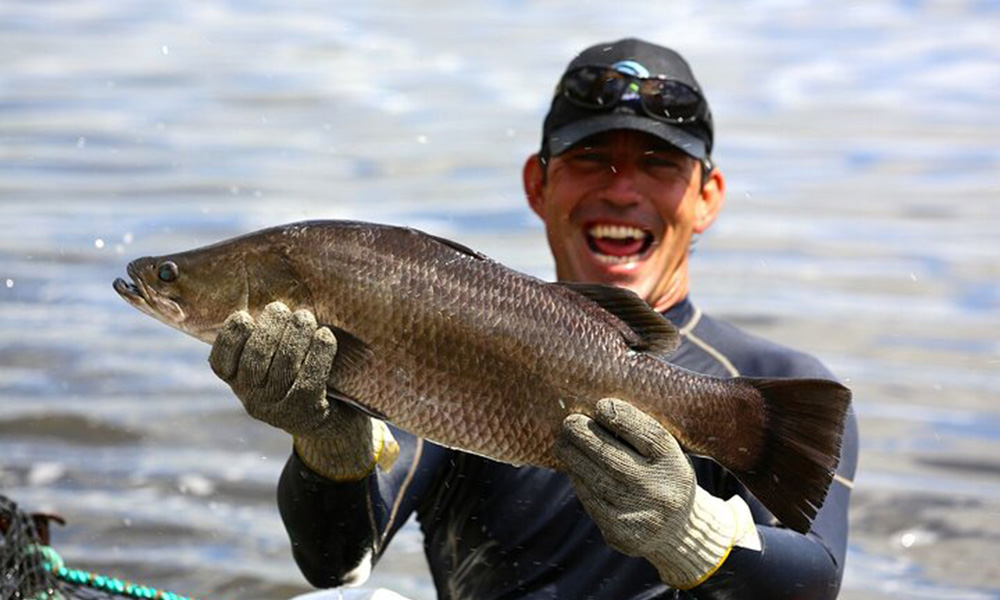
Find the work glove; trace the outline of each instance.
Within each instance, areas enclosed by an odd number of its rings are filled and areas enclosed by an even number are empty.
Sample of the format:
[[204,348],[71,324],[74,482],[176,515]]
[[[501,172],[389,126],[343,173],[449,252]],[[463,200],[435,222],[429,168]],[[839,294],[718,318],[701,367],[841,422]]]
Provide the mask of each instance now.
[[726,502],[712,495],[697,485],[693,468],[673,436],[652,418],[625,401],[608,398],[598,402],[593,419],[581,414],[571,414],[565,419],[557,441],[556,452],[572,482],[579,500],[597,525],[609,546],[627,555],[644,558],[657,568],[662,580],[674,588],[689,589],[705,581],[721,566],[735,544],[759,549],[759,541],[749,507],[738,495]]
[[358,480],[370,474],[377,464],[388,471],[400,451],[386,424],[344,404],[327,398],[327,382],[337,350],[337,340],[329,328],[318,326],[312,313],[306,309],[292,312],[282,303],[275,302],[266,306],[255,321],[246,311],[238,311],[227,318],[213,345],[209,361],[214,372],[230,386],[250,416],[292,434],[296,451],[307,466],[324,477],[339,481]]

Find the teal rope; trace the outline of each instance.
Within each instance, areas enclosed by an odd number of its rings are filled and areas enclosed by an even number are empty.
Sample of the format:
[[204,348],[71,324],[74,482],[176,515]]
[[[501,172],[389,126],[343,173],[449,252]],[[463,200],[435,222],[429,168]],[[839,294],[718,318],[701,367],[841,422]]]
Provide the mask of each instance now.
[[70,569],[64,566],[62,559],[56,552],[49,547],[36,547],[38,552],[42,554],[46,560],[43,564],[43,568],[56,575],[59,579],[75,585],[83,585],[114,594],[127,597],[146,600],[196,600],[193,598],[146,586],[139,585],[108,576],[101,575],[78,569]]

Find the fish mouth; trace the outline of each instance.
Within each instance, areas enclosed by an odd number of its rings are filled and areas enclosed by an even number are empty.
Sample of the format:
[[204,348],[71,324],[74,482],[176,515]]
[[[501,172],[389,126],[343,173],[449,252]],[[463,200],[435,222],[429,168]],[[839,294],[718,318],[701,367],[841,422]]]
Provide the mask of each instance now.
[[152,308],[147,299],[149,295],[147,289],[138,275],[134,263],[129,263],[126,268],[127,273],[132,281],[127,281],[122,278],[116,278],[113,283],[113,287],[120,296],[129,303],[144,312],[150,312]]
[[135,306],[148,306],[138,287],[132,283],[128,282],[121,278],[116,278],[113,283],[113,287],[118,294],[129,303]]
[[185,316],[184,312],[177,303],[152,289],[144,282],[135,263],[128,264],[126,271],[132,281],[127,281],[122,278],[116,278],[113,283],[114,290],[127,302],[141,312],[171,325],[177,326],[184,320]]
[[594,257],[602,264],[610,266],[629,264],[639,262],[648,256],[654,244],[655,236],[649,229],[631,224],[603,221],[595,221],[588,224],[583,228],[588,248]]

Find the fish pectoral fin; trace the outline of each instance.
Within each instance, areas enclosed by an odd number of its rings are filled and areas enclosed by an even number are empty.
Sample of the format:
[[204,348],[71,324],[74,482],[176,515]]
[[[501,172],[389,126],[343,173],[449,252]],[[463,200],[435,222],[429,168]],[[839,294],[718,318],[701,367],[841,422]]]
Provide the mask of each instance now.
[[344,403],[352,407],[373,418],[386,421],[387,416],[365,405],[359,401],[329,386],[327,388],[327,398]]
[[332,369],[334,371],[353,371],[365,368],[372,355],[372,350],[365,342],[346,330],[329,324],[324,324],[334,335],[337,341],[337,349]]
[[337,352],[331,370],[331,376],[327,384],[327,397],[347,404],[376,419],[385,420],[385,415],[378,412],[351,396],[339,390],[331,383],[362,370],[366,368],[374,352],[365,342],[346,330],[332,325],[323,325],[331,330],[337,341]]
[[628,329],[623,332],[627,344],[635,350],[665,356],[675,351],[680,343],[680,334],[676,327],[631,290],[603,284],[568,282],[559,282],[552,285],[559,285],[571,290],[594,302],[623,322]]

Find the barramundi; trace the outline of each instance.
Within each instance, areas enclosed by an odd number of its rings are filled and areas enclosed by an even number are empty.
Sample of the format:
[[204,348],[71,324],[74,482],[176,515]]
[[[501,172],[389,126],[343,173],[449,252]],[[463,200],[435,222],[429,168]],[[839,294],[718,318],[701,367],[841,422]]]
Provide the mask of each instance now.
[[358,222],[310,221],[274,227],[190,251],[134,260],[126,268],[132,282],[117,278],[113,288],[137,309],[207,343],[212,343],[227,316],[239,310],[256,317],[269,302],[281,301],[292,310],[309,309],[338,339],[338,351],[328,379],[328,399],[348,403],[429,441],[508,463],[560,469],[554,446],[563,420],[569,413],[593,414],[597,401],[608,396],[624,399],[657,419],[690,454],[707,456],[729,470],[785,525],[804,533],[823,502],[838,462],[850,391],[835,381],[820,379],[717,378],[688,371],[668,362],[681,337],[676,328],[631,291],[606,285],[545,281],[514,271],[459,243],[407,228]]

